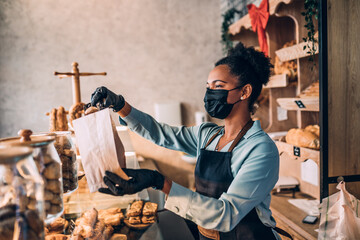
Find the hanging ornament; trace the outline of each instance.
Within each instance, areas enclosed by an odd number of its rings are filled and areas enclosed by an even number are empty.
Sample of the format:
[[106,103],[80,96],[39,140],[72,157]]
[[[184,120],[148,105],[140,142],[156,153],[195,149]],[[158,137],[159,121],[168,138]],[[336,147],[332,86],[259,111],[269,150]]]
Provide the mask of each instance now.
[[269,4],[268,0],[263,0],[260,5],[261,6],[257,7],[253,4],[251,4],[247,5],[248,11],[250,17],[252,28],[254,32],[257,32],[259,44],[262,52],[267,56],[268,56],[268,46],[265,31],[266,26],[270,15],[269,12]]

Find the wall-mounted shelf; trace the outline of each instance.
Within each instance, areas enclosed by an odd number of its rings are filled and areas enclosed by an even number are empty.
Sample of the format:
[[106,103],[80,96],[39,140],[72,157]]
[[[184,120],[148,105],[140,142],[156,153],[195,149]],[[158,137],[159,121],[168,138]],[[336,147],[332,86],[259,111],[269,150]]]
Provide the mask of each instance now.
[[302,98],[278,98],[277,101],[281,108],[288,110],[310,111],[314,112],[318,112],[319,110],[319,97],[306,97]]
[[320,152],[319,150],[301,147],[298,147],[294,145],[285,142],[279,141],[275,141],[276,144],[278,148],[280,154],[283,154],[281,153],[285,152],[290,156],[298,159],[303,161],[309,159],[311,159],[314,160],[319,166],[320,162]]
[[[310,56],[307,47],[304,51],[304,47],[308,44],[305,42],[303,42],[292,46],[280,49],[274,52],[276,53],[276,54],[282,62],[296,59],[305,57]],[[319,48],[318,43],[315,43],[316,53],[317,54],[318,54]],[[312,49],[312,43],[309,43]]]
[[288,86],[289,82],[289,78],[288,78],[287,74],[281,74],[279,75],[275,75],[271,76],[269,81],[268,84],[263,88],[277,88],[284,87]]

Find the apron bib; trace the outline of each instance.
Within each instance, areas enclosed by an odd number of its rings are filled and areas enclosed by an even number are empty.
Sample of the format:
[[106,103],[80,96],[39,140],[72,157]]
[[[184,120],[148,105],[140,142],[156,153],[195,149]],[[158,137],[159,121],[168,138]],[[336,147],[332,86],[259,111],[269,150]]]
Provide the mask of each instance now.
[[[228,151],[229,152],[219,152],[206,150],[207,146],[213,141],[220,131],[221,129],[213,136],[210,139],[203,149],[200,150],[200,154],[197,161],[195,171],[195,182],[196,192],[206,196],[218,199],[224,191],[226,193],[233,180],[233,176],[231,170],[231,165],[232,151],[245,134],[253,126],[253,122],[251,119],[240,132],[234,140]],[[276,239],[270,227],[266,227],[260,220],[254,207],[238,224],[231,232],[221,232],[214,230],[209,230],[198,226],[200,238],[202,240],[208,240],[212,239],[223,240],[237,240],[241,239],[252,240]]]

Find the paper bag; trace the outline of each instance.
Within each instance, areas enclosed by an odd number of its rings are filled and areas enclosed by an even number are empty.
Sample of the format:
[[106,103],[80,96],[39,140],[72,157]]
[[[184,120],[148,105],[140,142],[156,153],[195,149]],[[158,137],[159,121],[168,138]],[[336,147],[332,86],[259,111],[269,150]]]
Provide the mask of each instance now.
[[319,229],[318,239],[325,240],[325,239],[348,240],[354,240],[360,239],[360,204],[359,200],[349,193],[345,188],[345,182],[340,182],[337,187],[340,191],[326,198],[324,198],[320,206],[320,211],[321,215]]
[[124,147],[117,133],[116,128],[111,118],[110,111],[108,108],[88,115],[72,121],[76,137],[76,141],[79,148],[82,163],[85,173],[90,191],[91,192],[95,192],[101,187],[107,187],[103,181],[103,177],[106,170],[116,173],[125,180],[129,179],[127,175],[121,169],[126,167],[126,161]]

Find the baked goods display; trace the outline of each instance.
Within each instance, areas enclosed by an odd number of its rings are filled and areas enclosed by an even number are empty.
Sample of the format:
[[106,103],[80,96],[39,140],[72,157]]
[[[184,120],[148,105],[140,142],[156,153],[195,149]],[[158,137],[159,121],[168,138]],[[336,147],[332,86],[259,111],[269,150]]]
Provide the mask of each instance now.
[[132,203],[130,207],[127,211],[127,219],[124,220],[125,224],[133,228],[144,228],[155,222],[158,205],[156,203],[148,202],[144,203],[143,201],[136,201]]
[[77,189],[78,185],[78,175],[77,177],[78,170],[78,166],[76,160],[75,146],[74,145],[71,138],[71,132],[65,131],[60,132],[55,132],[56,137],[55,140],[54,145],[60,158],[62,165],[63,188],[63,193],[70,193]]
[[75,223],[76,226],[72,234],[71,240],[72,239],[101,239],[106,240],[110,238],[114,230],[112,226],[107,224],[102,220],[98,218],[98,211],[94,208],[83,213],[82,217],[78,218]]
[[[26,204],[27,209],[35,210],[39,205],[39,201],[44,202],[45,215],[47,223],[53,220],[62,214],[63,210],[63,198],[62,181],[61,162],[53,144],[56,136],[48,134],[32,135],[32,130],[25,129],[18,131],[21,137],[4,139],[0,142],[5,146],[25,146],[33,148],[32,157],[36,165],[37,169],[29,170],[31,169],[25,171],[25,163],[21,171],[17,169],[18,173],[18,176],[13,176],[20,181],[23,176],[24,185],[30,185],[31,178],[39,179],[41,188],[37,190],[36,188],[26,190],[12,189],[20,192],[23,191],[27,193],[19,203],[21,208]],[[39,190],[42,194],[39,198]],[[17,184],[18,182],[12,183]]]
[[56,131],[67,131],[68,129],[68,124],[67,115],[68,113],[63,106],[61,106],[57,108],[53,108],[50,113],[45,114],[51,117],[49,118],[50,124],[49,131],[53,132]]
[[[8,204],[0,208],[0,240],[9,240],[13,239],[14,232],[19,232],[20,236],[15,239],[34,240],[43,239],[44,235],[44,231],[43,222],[39,216],[36,210],[26,209],[28,210],[21,211],[18,205],[12,204]],[[20,228],[16,231],[15,227]]]
[[[91,240],[96,240],[119,239],[125,240],[127,239],[126,235],[116,233],[113,237],[114,228],[120,226],[124,218],[124,216],[120,208],[113,208],[102,210],[97,210],[93,208],[84,212],[81,217],[72,222],[72,226],[70,226],[69,222],[63,218],[58,218],[52,223],[47,225],[45,229],[45,240],[59,240],[57,239],[66,240],[82,240],[86,239]],[[67,235],[63,234],[67,232]]]
[[33,157],[36,164],[39,172],[43,179],[45,188],[44,190],[45,210],[47,217],[51,217],[48,215],[61,215],[63,208],[63,200],[62,177],[61,166],[60,161],[53,156],[49,153],[49,149],[46,147],[38,148],[37,153]]
[[289,130],[286,136],[286,141],[287,143],[292,144],[299,147],[303,147],[315,149],[320,149],[320,144],[319,135],[320,127],[317,125],[310,125],[303,129],[298,129],[294,128]]
[[[274,74],[278,75],[282,74],[286,74],[288,77],[290,81],[296,80],[297,74],[297,64],[295,60],[281,62],[277,55],[276,57],[275,55]],[[294,45],[296,44],[295,40],[294,40],[284,44],[283,48],[289,47]]]

